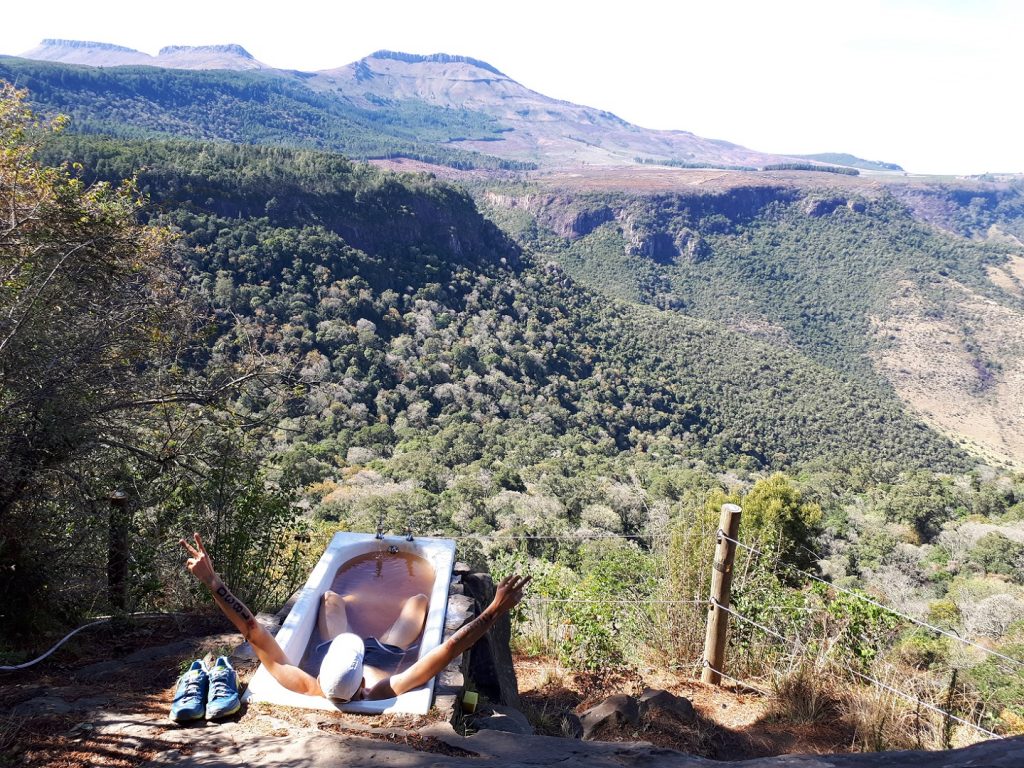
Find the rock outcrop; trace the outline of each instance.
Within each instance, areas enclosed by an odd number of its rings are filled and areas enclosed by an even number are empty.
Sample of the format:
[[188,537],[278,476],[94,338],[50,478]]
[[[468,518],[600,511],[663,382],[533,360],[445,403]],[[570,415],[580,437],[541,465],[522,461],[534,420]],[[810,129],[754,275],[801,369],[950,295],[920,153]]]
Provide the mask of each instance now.
[[664,690],[647,688],[641,695],[638,702],[639,708],[639,714],[641,718],[646,718],[652,715],[660,714],[684,723],[693,723],[696,719],[696,713],[692,704],[688,699],[674,695]]
[[[468,675],[479,691],[492,701],[504,705],[518,708],[520,704],[517,681],[510,649],[511,625],[507,613],[494,625],[485,637],[478,641],[468,653]],[[472,598],[476,604],[475,615],[479,614],[493,599],[495,591],[494,583],[489,575],[481,573],[469,573],[462,576],[462,583],[466,596]]]
[[81,65],[104,67],[142,65],[181,69],[221,69],[236,70],[267,69],[266,65],[258,61],[240,45],[232,44],[196,46],[166,46],[155,56],[127,47],[98,42],[57,39],[44,39],[38,46],[20,55],[24,58]]
[[831,214],[837,209],[847,205],[847,199],[840,197],[829,197],[825,198],[808,198],[805,202],[803,211],[809,216],[813,218],[822,217]]
[[630,696],[623,694],[618,694],[609,697],[600,703],[582,713],[580,717],[583,729],[583,739],[588,740],[596,738],[609,729],[615,729],[625,725],[638,725],[640,720],[640,710],[637,700]]

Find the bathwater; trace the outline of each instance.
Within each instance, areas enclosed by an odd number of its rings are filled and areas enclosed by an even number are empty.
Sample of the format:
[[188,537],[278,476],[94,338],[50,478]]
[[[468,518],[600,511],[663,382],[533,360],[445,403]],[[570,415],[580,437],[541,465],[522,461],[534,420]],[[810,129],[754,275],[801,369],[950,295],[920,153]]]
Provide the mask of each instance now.
[[[392,554],[382,545],[378,550],[357,556],[344,563],[335,574],[329,589],[346,597],[346,610],[350,631],[363,638],[378,637],[386,633],[398,617],[404,603],[409,597],[421,593],[429,597],[433,589],[435,576],[434,569],[427,560],[412,553],[400,551]],[[315,625],[300,666],[315,676],[319,670],[309,668],[309,658],[316,646],[328,638],[321,638],[319,630]]]

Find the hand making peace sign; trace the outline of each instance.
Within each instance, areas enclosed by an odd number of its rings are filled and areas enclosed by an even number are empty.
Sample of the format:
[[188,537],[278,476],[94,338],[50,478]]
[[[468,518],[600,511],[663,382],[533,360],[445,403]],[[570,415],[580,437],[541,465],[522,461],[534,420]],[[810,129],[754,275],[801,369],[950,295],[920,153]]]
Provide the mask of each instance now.
[[179,542],[191,556],[186,562],[186,567],[195,577],[208,586],[212,585],[216,575],[213,566],[212,561],[203,544],[198,533],[194,533],[195,547],[191,546],[183,537]]

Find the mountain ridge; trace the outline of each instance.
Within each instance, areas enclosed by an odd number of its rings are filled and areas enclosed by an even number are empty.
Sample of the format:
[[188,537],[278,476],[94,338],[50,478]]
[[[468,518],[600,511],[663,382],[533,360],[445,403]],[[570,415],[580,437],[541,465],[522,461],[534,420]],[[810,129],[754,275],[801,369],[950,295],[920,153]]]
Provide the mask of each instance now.
[[241,45],[235,43],[191,46],[175,45],[162,47],[156,56],[132,48],[111,43],[54,38],[45,38],[34,48],[22,53],[19,57],[41,61],[104,67],[135,66],[141,65],[179,69],[228,69],[232,70],[269,69],[267,65],[259,61]]
[[312,73],[270,67],[251,56],[242,46],[166,46],[156,57],[124,47],[98,43],[50,39],[20,56],[24,59],[109,68],[142,64],[170,69],[195,70],[262,70],[273,76],[300,81],[323,98],[346,101],[361,109],[381,111],[394,101],[420,101],[433,107],[473,111],[503,124],[498,136],[453,136],[446,144],[461,149],[495,156],[503,160],[552,167],[609,166],[630,167],[640,159],[647,162],[666,160],[679,164],[721,167],[762,166],[794,161],[792,156],[764,153],[724,140],[701,137],[685,130],[652,130],[629,123],[609,111],[552,98],[533,90],[480,59],[443,53],[424,55],[381,50],[345,65]]

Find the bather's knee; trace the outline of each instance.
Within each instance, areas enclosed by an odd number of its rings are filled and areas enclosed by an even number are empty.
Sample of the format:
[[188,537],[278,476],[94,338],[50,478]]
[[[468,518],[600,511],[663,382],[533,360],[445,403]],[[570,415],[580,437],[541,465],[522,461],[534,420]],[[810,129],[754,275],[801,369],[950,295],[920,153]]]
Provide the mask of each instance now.
[[417,607],[421,607],[425,609],[428,605],[429,601],[426,595],[422,593],[420,593],[409,598],[409,604],[414,605]]
[[342,604],[344,599],[342,595],[331,590],[327,590],[321,597],[321,602],[323,605]]

